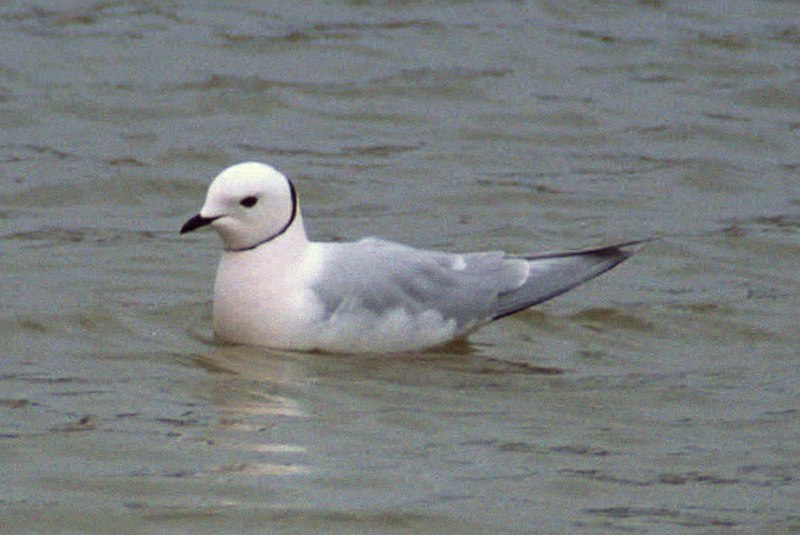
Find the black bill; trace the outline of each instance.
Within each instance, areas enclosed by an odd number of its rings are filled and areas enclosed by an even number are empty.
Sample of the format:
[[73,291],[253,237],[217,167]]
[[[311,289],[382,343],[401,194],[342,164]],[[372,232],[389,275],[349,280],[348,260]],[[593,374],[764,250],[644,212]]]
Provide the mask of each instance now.
[[217,217],[213,217],[209,218],[200,216],[202,215],[197,214],[186,222],[180,229],[180,234],[183,234],[189,232],[210,224],[217,219]]

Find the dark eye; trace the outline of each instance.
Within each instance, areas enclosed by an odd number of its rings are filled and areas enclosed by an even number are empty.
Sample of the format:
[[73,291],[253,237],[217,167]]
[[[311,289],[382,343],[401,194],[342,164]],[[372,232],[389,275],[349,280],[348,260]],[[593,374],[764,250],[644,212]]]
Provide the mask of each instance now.
[[244,198],[240,201],[240,205],[244,207],[249,208],[253,207],[257,202],[258,201],[257,197],[253,196],[249,196]]

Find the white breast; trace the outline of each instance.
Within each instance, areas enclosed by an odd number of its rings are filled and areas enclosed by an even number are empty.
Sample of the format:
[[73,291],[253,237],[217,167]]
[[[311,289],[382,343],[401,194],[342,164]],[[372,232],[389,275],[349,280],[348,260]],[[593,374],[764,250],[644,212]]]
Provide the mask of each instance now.
[[224,253],[220,261],[215,284],[213,311],[213,324],[216,337],[231,342],[289,349],[307,350],[315,348],[315,340],[309,336],[314,324],[321,315],[321,310],[308,285],[315,275],[314,260],[310,254],[299,254],[295,256],[268,255],[275,250],[259,248],[245,253]]

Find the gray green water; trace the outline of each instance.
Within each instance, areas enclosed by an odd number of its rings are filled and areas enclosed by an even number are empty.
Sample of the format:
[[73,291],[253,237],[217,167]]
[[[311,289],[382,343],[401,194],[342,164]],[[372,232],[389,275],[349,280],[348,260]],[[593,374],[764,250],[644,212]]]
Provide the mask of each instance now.
[[[789,1],[353,2],[286,4],[120,1],[14,2],[0,6],[0,253],[3,259],[0,316],[0,515],[4,532],[313,533],[792,532],[800,529],[800,332],[800,4]],[[199,207],[210,179],[224,167],[248,159],[270,162],[294,178],[309,232],[316,239],[350,239],[373,235],[445,250],[501,249],[521,253],[667,235],[606,276],[543,306],[493,324],[457,346],[405,357],[307,355],[214,345],[210,329],[210,299],[219,243],[210,233],[178,237],[177,230]]]

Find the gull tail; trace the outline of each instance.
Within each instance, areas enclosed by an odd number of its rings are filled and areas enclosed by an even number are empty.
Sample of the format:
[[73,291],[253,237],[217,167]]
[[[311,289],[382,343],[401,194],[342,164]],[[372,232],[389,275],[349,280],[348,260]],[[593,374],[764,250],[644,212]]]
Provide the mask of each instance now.
[[530,269],[528,277],[522,285],[515,289],[502,293],[498,297],[497,307],[493,319],[498,319],[528,308],[558,296],[581,284],[598,276],[613,268],[634,254],[641,245],[654,239],[644,239],[607,246],[566,252],[546,253],[531,256],[519,257],[528,262]]

